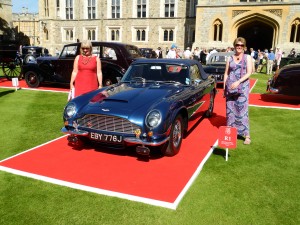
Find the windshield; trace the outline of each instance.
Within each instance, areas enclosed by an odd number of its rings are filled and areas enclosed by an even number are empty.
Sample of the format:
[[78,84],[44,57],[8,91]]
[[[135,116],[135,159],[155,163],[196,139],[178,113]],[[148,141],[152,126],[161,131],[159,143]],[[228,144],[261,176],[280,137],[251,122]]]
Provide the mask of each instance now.
[[132,58],[138,58],[143,57],[140,51],[137,47],[129,45],[126,45],[126,48],[129,54],[129,56],[130,54]]
[[127,82],[140,80],[144,82],[153,82],[157,81],[164,82],[178,82],[182,84],[190,84],[190,80],[188,74],[188,70],[189,71],[187,66],[172,64],[160,64],[150,63],[148,64],[139,64],[131,65],[130,67],[125,74],[122,79],[123,82]]

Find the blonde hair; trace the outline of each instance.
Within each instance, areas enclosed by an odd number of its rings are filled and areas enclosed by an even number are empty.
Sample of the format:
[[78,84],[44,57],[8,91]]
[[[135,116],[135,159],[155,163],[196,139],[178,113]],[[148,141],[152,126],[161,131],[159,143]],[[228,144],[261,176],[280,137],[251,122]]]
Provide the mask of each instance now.
[[92,53],[92,45],[91,41],[87,40],[83,41],[82,40],[80,50],[80,54],[83,55],[83,51],[82,48],[89,48],[90,52],[91,55]]
[[238,42],[242,42],[244,45],[245,48],[246,46],[246,42],[245,38],[241,37],[238,37],[234,40],[233,45],[234,47]]

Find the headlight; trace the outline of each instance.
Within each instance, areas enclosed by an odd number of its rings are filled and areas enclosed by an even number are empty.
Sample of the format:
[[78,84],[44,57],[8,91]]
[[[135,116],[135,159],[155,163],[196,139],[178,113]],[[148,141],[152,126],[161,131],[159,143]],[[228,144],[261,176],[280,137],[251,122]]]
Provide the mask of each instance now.
[[148,114],[146,118],[146,123],[148,127],[153,128],[157,127],[161,122],[161,114],[158,110],[154,110],[149,113]]
[[65,109],[65,112],[64,113],[66,118],[71,118],[76,112],[76,105],[73,103],[71,103],[67,105]]

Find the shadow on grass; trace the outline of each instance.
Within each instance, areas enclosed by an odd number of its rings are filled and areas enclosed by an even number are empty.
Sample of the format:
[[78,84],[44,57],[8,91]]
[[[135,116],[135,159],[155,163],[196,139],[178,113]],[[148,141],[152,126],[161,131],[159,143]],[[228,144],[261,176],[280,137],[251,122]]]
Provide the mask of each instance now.
[[0,93],[0,97],[4,96],[8,94],[13,93],[16,91],[14,90],[9,90],[1,92]]
[[[213,153],[214,155],[221,156],[225,159],[226,155],[226,149],[220,148],[216,147],[218,148],[214,148]],[[230,155],[231,154],[228,154],[228,158]]]

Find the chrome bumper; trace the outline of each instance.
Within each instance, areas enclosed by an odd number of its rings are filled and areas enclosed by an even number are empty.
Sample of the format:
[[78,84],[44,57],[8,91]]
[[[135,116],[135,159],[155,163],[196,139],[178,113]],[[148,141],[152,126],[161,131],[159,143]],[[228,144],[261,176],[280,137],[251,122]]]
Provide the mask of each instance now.
[[[124,140],[125,143],[140,145],[151,146],[159,146],[169,141],[169,137],[164,138],[163,140],[157,141],[145,141],[135,137],[125,137]],[[71,129],[66,129],[64,126],[61,130],[63,133],[68,134],[82,136],[88,136],[89,134],[89,132],[81,130],[75,129],[69,130]]]

